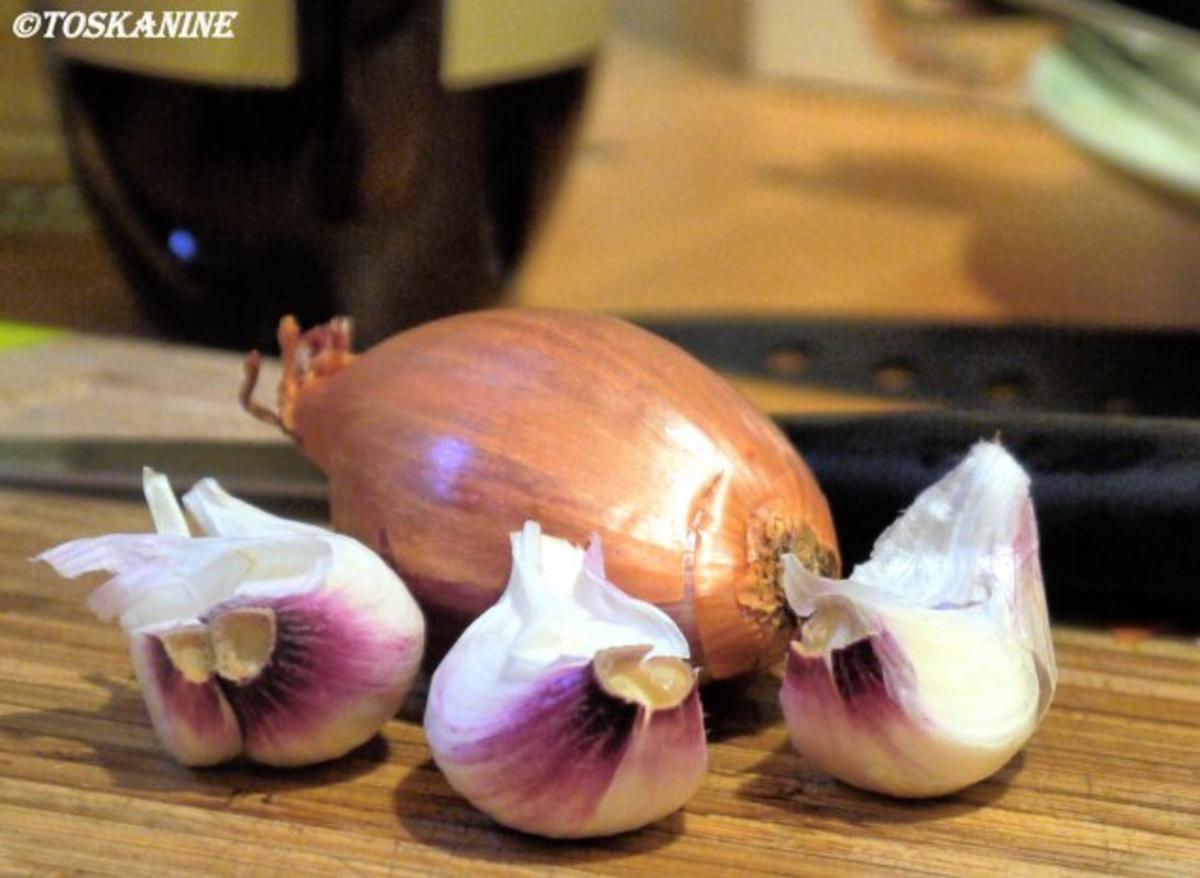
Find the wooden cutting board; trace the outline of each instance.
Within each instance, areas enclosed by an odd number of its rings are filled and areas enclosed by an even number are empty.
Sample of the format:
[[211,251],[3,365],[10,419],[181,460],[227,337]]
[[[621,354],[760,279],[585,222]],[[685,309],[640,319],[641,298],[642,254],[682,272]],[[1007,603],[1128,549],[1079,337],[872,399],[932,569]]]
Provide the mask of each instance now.
[[[1108,631],[1056,630],[1061,683],[1052,709],[1030,745],[995,777],[953,797],[927,802],[898,802],[845,787],[807,765],[788,745],[772,676],[706,693],[711,765],[706,781],[683,811],[640,831],[601,841],[554,843],[502,830],[456,795],[434,767],[418,721],[424,704],[420,690],[380,736],[342,760],[302,770],[276,771],[239,766],[189,771],[162,754],[148,722],[118,628],[96,621],[83,605],[89,583],[66,582],[26,560],[48,546],[77,536],[149,529],[148,515],[138,502],[0,489],[0,872],[162,874],[544,874],[550,867],[577,873],[688,875],[921,872],[950,875],[1079,870],[1126,874],[1196,874],[1200,857],[1200,645],[1178,639],[1119,637]],[[242,437],[276,441],[269,431],[239,413],[229,391],[239,377],[236,357],[174,346],[70,336],[0,354],[0,435],[103,434]]]

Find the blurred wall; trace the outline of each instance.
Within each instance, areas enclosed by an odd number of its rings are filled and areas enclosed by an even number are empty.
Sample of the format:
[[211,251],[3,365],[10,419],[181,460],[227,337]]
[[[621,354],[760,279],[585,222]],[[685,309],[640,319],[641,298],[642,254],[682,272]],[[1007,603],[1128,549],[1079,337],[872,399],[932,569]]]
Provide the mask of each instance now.
[[726,67],[740,69],[744,63],[750,20],[749,11],[753,0],[614,0],[612,7],[614,26],[641,39],[682,47],[706,57]]
[[1058,28],[1045,17],[978,0],[702,0],[618,0],[614,5],[614,26],[636,37],[680,48],[745,74],[789,82],[849,87],[896,94],[952,97],[1017,105],[1024,104],[1024,77],[1031,57],[1055,35]]
[[55,115],[44,79],[41,41],[36,39],[21,40],[13,36],[9,27],[16,15],[28,7],[26,0],[0,0],[0,38],[3,42],[0,52],[0,180],[16,176],[29,176],[31,165],[58,164],[59,149]]

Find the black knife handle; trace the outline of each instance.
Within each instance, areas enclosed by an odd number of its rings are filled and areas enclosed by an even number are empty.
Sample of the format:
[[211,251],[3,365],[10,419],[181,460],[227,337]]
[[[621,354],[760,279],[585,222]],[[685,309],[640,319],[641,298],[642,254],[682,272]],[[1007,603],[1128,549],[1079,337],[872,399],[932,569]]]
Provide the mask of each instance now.
[[951,469],[976,441],[998,437],[1031,475],[1048,601],[1055,621],[1157,625],[1190,632],[1200,628],[1200,422],[1167,419],[938,411],[895,415],[781,417],[776,420],[813,469],[832,506],[846,570],[867,558],[875,539],[917,495]]
[[969,325],[921,322],[803,319],[781,315],[773,318],[640,320],[640,325],[680,346],[717,371],[917,401],[936,401],[957,409],[1094,414],[1112,412],[1174,418],[1200,416],[1200,382],[1196,381],[1196,364],[1200,356],[1200,332],[1184,329],[1139,329],[1033,325]]

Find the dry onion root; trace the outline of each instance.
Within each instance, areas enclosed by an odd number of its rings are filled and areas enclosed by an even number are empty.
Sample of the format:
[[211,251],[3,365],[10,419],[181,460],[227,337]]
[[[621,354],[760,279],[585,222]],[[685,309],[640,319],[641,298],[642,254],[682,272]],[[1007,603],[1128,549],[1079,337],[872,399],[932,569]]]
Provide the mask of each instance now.
[[666,610],[688,638],[693,658],[714,678],[728,678],[760,667],[782,654],[791,625],[779,578],[782,554],[789,553],[820,576],[837,576],[840,564],[829,508],[809,470],[779,430],[726,381],[676,347],[622,320],[579,313],[500,309],[448,317],[399,334],[359,356],[351,352],[351,325],[344,318],[302,333],[292,318],[281,321],[279,334],[284,370],[276,411],[252,400],[259,358],[249,356],[241,399],[248,411],[286,431],[330,479],[333,526],[378,549],[408,584],[429,616],[433,651],[440,651],[502,593],[509,567],[508,535],[535,519],[550,533],[579,544],[598,533],[606,548],[609,573],[627,593]]

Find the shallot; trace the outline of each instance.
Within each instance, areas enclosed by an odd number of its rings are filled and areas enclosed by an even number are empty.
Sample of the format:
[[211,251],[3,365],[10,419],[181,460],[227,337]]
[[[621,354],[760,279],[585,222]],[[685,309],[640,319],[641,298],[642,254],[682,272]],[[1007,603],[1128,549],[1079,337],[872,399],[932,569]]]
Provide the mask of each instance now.
[[350,324],[344,318],[302,333],[292,319],[282,321],[279,334],[284,366],[277,411],[252,400],[259,359],[249,356],[241,399],[249,411],[283,428],[330,479],[333,526],[375,548],[392,564],[420,601],[442,649],[502,593],[509,564],[508,534],[532,519],[562,538],[581,543],[597,531],[606,548],[611,576],[629,594],[664,609],[684,631],[694,660],[719,679],[760,668],[781,655],[792,625],[780,585],[781,556],[792,553],[808,570],[834,577],[841,566],[828,506],[807,466],[779,430],[729,383],[675,346],[620,319],[580,313],[509,309],[460,314],[404,332],[360,355],[351,353]]

